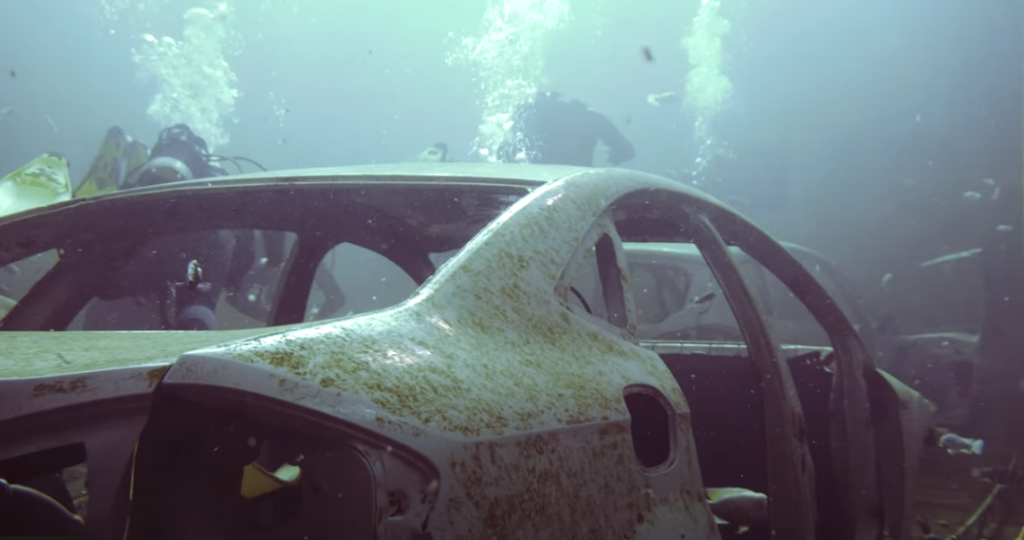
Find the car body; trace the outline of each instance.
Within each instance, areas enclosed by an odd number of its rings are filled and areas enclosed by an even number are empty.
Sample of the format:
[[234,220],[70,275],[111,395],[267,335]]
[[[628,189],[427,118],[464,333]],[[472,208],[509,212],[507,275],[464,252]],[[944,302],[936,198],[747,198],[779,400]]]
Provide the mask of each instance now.
[[[1001,298],[983,266],[984,249],[976,248],[942,256],[919,264],[905,275],[893,278],[886,291],[901,326],[895,344],[898,362],[888,369],[938,406],[936,421],[948,427],[964,427],[971,418],[971,402],[981,398],[971,395],[982,389],[975,384],[981,355],[979,339],[982,334],[1000,333],[992,327],[998,326],[999,314],[990,311],[985,298]],[[925,313],[914,312],[915,300],[925,297],[930,298],[934,308]]]
[[[86,462],[89,486],[87,525],[93,538],[266,538],[341,535],[362,538],[718,538],[732,534],[718,531],[704,495],[704,487],[744,487],[770,496],[770,524],[750,531],[745,538],[874,538],[884,529],[905,537],[916,463],[931,411],[922,397],[876,367],[854,326],[811,274],[778,243],[738,214],[700,192],[670,180],[629,170],[523,165],[423,163],[290,171],[176,183],[75,200],[0,219],[0,268],[52,253],[44,274],[13,297],[17,301],[0,323],[0,474],[27,480]],[[128,331],[140,314],[103,331],[69,331],[151,243],[168,235],[240,229],[291,233],[289,258],[252,299],[271,294],[263,320],[201,332]],[[735,318],[743,340],[640,339],[626,245],[646,242],[692,244],[699,248]],[[738,249],[762,265],[802,302],[828,336],[830,348],[779,343],[731,254]],[[339,246],[365,250],[340,257],[356,263],[334,271],[351,303],[346,317],[321,321],[309,310],[316,277]],[[299,478],[275,476],[265,494],[251,483],[287,466],[301,469]]]

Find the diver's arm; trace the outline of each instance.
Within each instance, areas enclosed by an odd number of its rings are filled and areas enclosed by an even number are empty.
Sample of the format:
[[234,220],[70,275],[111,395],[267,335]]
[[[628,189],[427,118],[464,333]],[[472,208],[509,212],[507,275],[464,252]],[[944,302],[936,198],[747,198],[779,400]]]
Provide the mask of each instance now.
[[588,113],[590,117],[590,123],[595,134],[599,140],[609,147],[609,162],[615,165],[631,160],[635,155],[635,151],[633,146],[630,142],[612,122],[604,115],[597,111],[592,109],[588,109]]
[[190,239],[190,251],[201,261],[203,281],[194,288],[179,287],[174,297],[176,305],[177,320],[175,322],[175,330],[216,330],[216,310],[232,260],[235,237],[233,231],[222,230],[204,234],[199,234]]

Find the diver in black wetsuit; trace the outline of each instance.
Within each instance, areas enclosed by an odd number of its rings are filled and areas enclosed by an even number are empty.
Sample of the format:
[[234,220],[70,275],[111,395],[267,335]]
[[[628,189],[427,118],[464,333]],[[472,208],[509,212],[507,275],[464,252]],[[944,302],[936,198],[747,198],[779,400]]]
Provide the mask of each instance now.
[[[216,328],[215,310],[224,286],[237,241],[233,231],[218,231],[189,232],[156,238],[144,245],[119,270],[111,285],[97,295],[100,300],[108,301],[129,297],[154,299],[159,306],[160,329],[183,330],[211,330]],[[228,174],[225,170],[213,164],[205,141],[183,123],[162,130],[148,160],[136,170],[131,172],[120,190]],[[85,315],[84,330],[104,329],[112,323],[116,327],[128,322],[120,322],[116,306],[113,313],[104,306],[90,306]]]
[[566,98],[555,92],[538,92],[532,99],[518,108],[512,116],[511,136],[499,146],[497,158],[503,162],[522,162],[542,164],[558,164],[582,166],[592,166],[598,140],[609,147],[608,161],[613,165],[618,165],[633,158],[635,154],[633,146],[606,116],[590,108],[579,100]]
[[[268,324],[269,305],[250,298],[252,292],[276,281],[286,259],[286,233],[282,231],[241,229],[189,232],[155,238],[138,250],[119,271],[111,286],[97,295],[100,300],[109,301],[127,297],[153,299],[158,304],[159,322],[143,320],[131,313],[118,313],[119,308],[95,305],[86,311],[84,329],[150,329],[158,323],[160,329],[177,330],[211,330],[216,328],[215,312],[222,293],[226,293],[226,301],[242,313]],[[120,189],[129,189],[229,174],[215,163],[221,160],[244,160],[211,155],[205,141],[183,123],[162,130],[146,162],[135,171],[131,171]],[[345,297],[332,274],[318,270],[315,281],[326,297],[325,304],[319,307],[321,318],[332,316],[345,304]],[[257,260],[257,247],[262,247],[263,258]],[[140,324],[146,328],[134,328]]]

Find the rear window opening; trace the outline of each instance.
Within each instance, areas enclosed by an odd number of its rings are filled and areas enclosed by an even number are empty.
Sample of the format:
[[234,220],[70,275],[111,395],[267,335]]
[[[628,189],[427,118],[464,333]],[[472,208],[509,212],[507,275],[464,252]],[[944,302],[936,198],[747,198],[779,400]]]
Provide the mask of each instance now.
[[382,182],[374,184],[290,186],[286,193],[274,186],[246,186],[241,190],[182,195],[178,200],[145,194],[104,214],[102,206],[70,207],[63,221],[23,224],[33,235],[16,246],[1,245],[0,298],[0,330],[70,330],[103,331],[244,329],[329,319],[387,308],[406,300],[437,271],[438,264],[455,257],[474,236],[529,191],[525,188],[499,185]]
[[626,389],[622,395],[630,415],[630,426],[634,452],[641,467],[650,470],[666,467],[672,463],[673,451],[674,417],[666,400],[655,388],[634,386]]

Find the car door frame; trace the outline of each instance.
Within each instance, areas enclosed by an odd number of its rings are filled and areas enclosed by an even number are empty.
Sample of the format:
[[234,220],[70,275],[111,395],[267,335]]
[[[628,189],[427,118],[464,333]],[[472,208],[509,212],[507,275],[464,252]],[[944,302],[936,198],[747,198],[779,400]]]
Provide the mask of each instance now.
[[804,305],[829,336],[835,356],[835,375],[831,392],[831,447],[835,479],[840,487],[841,508],[845,510],[840,530],[843,537],[835,540],[875,539],[882,534],[884,514],[879,475],[880,465],[876,442],[876,429],[881,429],[873,420],[893,400],[886,400],[884,389],[885,379],[877,372],[872,359],[853,325],[824,288],[784,246],[751,222],[722,206],[701,201],[697,203],[699,213],[722,233],[725,243],[738,247],[781,281]]
[[[796,540],[813,540],[816,522],[814,474],[806,438],[801,407],[788,367],[768,331],[763,317],[724,240],[697,200],[677,192],[643,189],[625,194],[604,207],[576,248],[566,270],[580,266],[585,254],[601,235],[612,231],[616,259],[627,284],[629,276],[621,235],[612,216],[614,207],[621,202],[639,198],[658,205],[673,204],[674,215],[688,225],[687,230],[718,281],[746,339],[751,359],[756,365],[764,391],[766,430],[765,435],[768,439],[769,498],[774,503],[769,505],[771,528],[781,537]],[[628,319],[625,331],[606,322],[601,327],[636,343],[636,323],[631,289],[625,285],[623,291]],[[563,304],[568,302],[568,286],[556,290]],[[566,282],[564,273],[560,283]]]

